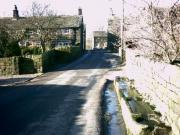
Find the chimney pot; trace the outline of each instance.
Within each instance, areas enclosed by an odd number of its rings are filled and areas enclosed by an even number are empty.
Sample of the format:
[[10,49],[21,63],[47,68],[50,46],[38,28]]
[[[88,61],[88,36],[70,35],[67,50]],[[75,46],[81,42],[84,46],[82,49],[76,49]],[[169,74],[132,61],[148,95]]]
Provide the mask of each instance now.
[[13,18],[18,19],[19,17],[19,12],[16,5],[14,5],[13,16]]
[[79,8],[78,11],[78,15],[82,15],[82,8]]

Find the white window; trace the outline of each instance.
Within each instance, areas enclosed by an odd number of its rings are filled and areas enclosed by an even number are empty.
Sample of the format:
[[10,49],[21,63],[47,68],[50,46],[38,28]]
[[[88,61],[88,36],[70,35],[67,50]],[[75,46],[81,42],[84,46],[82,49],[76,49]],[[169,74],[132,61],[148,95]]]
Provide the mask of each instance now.
[[40,41],[36,41],[35,43],[38,47],[39,45],[40,47],[41,43]]
[[32,31],[27,32],[30,34],[28,35],[32,35],[34,32]]
[[68,29],[64,29],[63,33],[65,34],[69,34],[70,30]]

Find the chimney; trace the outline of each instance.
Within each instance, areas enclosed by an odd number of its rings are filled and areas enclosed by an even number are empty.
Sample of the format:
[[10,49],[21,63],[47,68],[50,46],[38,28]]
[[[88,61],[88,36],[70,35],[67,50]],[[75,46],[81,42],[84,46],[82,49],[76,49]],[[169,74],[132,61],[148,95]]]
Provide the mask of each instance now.
[[14,5],[13,16],[14,19],[18,19],[19,17],[19,13],[16,5]]
[[81,17],[82,13],[82,8],[79,8],[78,11],[78,15],[80,15]]
[[115,16],[115,15],[112,8],[110,8],[111,14],[111,16]]

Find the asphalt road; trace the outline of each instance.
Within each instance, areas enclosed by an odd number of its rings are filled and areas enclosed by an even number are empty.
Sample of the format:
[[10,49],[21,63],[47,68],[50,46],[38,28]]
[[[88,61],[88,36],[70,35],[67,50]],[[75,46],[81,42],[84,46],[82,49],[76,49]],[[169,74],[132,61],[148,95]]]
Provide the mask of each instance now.
[[103,85],[102,78],[103,76],[112,66],[111,62],[117,58],[117,56],[100,51],[96,51],[91,54],[84,59],[69,66],[65,68],[57,68],[55,71],[47,73],[39,77],[34,79],[30,82],[14,86],[4,87],[0,87],[0,135],[94,135],[99,134],[98,112],[100,105],[101,85]]

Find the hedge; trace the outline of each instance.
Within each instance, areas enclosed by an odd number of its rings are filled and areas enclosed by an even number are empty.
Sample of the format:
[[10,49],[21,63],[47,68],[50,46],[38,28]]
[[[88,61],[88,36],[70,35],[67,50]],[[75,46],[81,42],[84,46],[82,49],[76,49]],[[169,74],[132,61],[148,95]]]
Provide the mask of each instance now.
[[49,70],[59,64],[65,64],[70,62],[76,59],[81,56],[81,52],[79,47],[75,46],[67,46],[63,47],[49,51],[46,52],[42,54],[43,71],[44,72],[45,72]]

